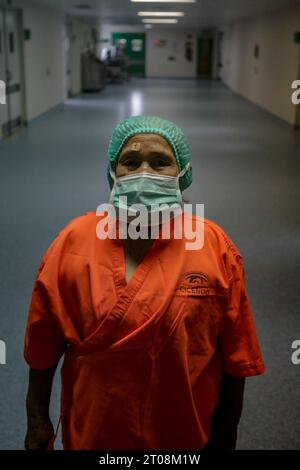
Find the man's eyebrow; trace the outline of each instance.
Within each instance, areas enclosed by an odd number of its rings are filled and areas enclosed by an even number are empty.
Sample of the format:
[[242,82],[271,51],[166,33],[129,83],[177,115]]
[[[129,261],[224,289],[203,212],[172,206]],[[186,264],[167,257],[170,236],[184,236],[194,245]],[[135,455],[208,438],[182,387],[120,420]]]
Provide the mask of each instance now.
[[120,160],[130,156],[130,157],[134,157],[138,155],[139,155],[140,152],[136,150],[135,151],[131,149],[127,149],[129,150],[123,152],[120,156],[119,158]]
[[[156,156],[172,160],[173,159],[173,155],[162,150],[163,151],[150,151],[149,154],[152,157],[156,157]],[[129,149],[123,152],[120,156],[120,161],[122,158],[122,160],[127,157],[134,157],[141,154],[140,153],[139,151],[135,151],[131,149]]]
[[151,151],[150,154],[152,156],[156,156],[168,158],[168,159],[172,159],[173,155],[169,153],[168,153],[165,151]]

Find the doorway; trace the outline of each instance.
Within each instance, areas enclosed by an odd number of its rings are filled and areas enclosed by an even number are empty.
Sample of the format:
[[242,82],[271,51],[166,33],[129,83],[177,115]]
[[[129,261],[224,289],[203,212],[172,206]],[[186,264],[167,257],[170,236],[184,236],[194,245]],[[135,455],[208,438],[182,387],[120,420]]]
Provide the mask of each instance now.
[[22,42],[22,13],[19,9],[5,8],[0,8],[0,80],[4,81],[6,85],[6,104],[1,104],[0,125],[0,139],[10,136],[20,128],[25,122],[24,89],[23,57]]
[[112,44],[120,48],[127,57],[129,62],[128,63],[128,71],[131,76],[136,76],[145,77],[145,59],[146,41],[146,37],[145,33],[117,33],[112,33]]
[[199,37],[198,40],[198,76],[205,78],[212,78],[213,54],[213,37]]
[[72,25],[70,21],[67,21],[64,26],[64,98],[67,99],[72,96],[72,86],[71,65],[71,56],[72,34]]

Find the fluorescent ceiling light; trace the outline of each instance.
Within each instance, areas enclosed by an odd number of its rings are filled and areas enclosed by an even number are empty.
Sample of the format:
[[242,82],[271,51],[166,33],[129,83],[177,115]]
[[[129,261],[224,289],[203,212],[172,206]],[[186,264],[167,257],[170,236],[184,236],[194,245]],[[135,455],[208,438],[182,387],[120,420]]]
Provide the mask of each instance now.
[[178,20],[176,19],[162,19],[153,18],[149,19],[143,19],[142,22],[145,23],[150,24],[148,23],[163,24],[174,24],[178,22]]
[[140,16],[144,16],[165,17],[183,17],[185,13],[181,12],[150,12],[142,11],[137,13]]
[[159,3],[194,3],[197,1],[195,0],[131,0],[131,2],[142,2]]

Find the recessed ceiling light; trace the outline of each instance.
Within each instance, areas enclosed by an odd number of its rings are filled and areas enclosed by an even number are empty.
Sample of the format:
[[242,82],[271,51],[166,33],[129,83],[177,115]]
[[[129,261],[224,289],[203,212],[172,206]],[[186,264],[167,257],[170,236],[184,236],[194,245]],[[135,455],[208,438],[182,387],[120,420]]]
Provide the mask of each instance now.
[[183,17],[185,13],[181,12],[150,12],[142,11],[137,13],[140,16],[144,16],[165,17]]
[[148,19],[143,19],[142,22],[145,23],[166,24],[174,24],[178,22],[178,20],[176,19],[163,19],[152,18]]

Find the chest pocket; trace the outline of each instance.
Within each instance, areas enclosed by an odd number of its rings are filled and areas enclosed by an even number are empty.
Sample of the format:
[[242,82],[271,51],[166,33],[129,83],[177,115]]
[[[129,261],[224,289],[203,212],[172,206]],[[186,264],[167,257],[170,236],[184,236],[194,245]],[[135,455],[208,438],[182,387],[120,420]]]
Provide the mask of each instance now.
[[227,296],[223,294],[222,295],[214,294],[213,295],[195,296],[190,295],[182,296],[174,296],[170,307],[173,318],[170,327],[168,335],[179,341],[187,349],[189,354],[196,355],[208,355],[215,350],[218,338],[219,328],[221,322],[227,308]]

